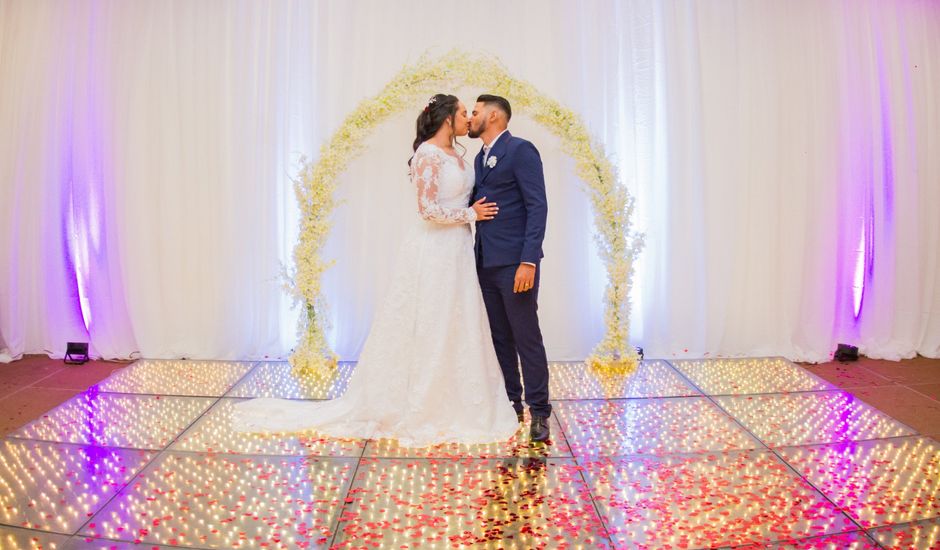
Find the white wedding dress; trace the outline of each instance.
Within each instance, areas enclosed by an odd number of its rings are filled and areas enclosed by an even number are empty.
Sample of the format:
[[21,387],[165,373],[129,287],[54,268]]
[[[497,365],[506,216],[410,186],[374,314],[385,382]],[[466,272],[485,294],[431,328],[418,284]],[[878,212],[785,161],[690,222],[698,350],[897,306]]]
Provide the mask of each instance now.
[[390,438],[409,448],[449,442],[473,444],[508,440],[518,429],[518,422],[506,391],[491,339],[489,325],[477,277],[470,224],[475,220],[475,212],[468,205],[474,180],[473,167],[467,162],[463,170],[457,158],[427,141],[419,146],[412,161],[412,181],[417,187],[419,215],[400,248],[385,299],[377,311],[370,332],[344,395],[331,401],[307,401],[260,398],[236,404],[233,425],[237,431],[285,432],[311,429],[325,435],[343,438]]

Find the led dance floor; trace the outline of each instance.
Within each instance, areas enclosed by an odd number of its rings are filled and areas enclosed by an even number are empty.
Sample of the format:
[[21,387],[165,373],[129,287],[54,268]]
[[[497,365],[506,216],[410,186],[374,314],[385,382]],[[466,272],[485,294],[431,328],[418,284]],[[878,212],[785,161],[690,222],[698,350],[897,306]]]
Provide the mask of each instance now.
[[512,440],[499,444],[408,449],[386,440],[338,440],[307,433],[263,435],[233,433],[229,427],[232,403],[257,396],[326,400],[342,393],[355,365],[342,363],[334,379],[317,384],[296,378],[286,363],[139,361],[0,440],[0,548],[416,548],[834,548],[940,548],[940,445],[782,358],[677,361],[646,360],[632,376],[602,376],[580,363],[552,364],[552,441],[530,445],[525,428]]

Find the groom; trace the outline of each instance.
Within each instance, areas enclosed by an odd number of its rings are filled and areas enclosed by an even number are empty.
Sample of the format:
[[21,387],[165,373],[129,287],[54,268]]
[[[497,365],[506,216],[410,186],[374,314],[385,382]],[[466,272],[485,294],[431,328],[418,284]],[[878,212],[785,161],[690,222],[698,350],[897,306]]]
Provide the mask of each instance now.
[[[532,416],[530,435],[533,441],[547,441],[550,435],[548,420],[552,410],[549,400],[549,377],[547,361],[537,316],[537,298],[540,274],[540,263],[547,216],[547,204],[541,158],[535,146],[526,140],[512,136],[507,129],[512,109],[507,99],[492,95],[480,95],[473,110],[468,137],[482,139],[484,146],[475,159],[475,185],[471,203],[483,197],[497,204],[498,214],[491,220],[477,222],[475,247],[477,270],[497,356],[502,370],[508,395],[521,422],[523,412],[522,397],[524,380],[525,400]],[[521,358],[522,382],[519,368]]]

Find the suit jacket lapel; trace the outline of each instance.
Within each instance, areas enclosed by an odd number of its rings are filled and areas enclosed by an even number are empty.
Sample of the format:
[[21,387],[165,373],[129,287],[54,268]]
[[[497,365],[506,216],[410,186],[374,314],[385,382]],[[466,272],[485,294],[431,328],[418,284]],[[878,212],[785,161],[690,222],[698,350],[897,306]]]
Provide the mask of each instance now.
[[[505,151],[508,146],[508,142],[512,137],[511,133],[507,131],[499,137],[494,146],[487,157],[488,160],[495,157],[498,162],[502,161],[504,151]],[[481,179],[481,184],[485,179],[495,168],[496,167],[490,168],[488,164],[483,169],[483,176]],[[481,153],[481,162],[482,160],[482,151]]]

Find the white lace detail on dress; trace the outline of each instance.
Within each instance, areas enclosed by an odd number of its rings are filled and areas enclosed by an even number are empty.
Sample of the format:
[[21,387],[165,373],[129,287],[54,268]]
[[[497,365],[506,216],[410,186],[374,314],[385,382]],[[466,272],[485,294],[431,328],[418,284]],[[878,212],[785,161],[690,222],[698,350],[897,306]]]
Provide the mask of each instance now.
[[438,197],[442,170],[453,169],[463,172],[456,164],[455,158],[453,164],[447,163],[444,157],[449,155],[435,146],[424,142],[416,151],[412,161],[412,180],[417,189],[418,209],[421,216],[425,220],[443,224],[452,224],[469,223],[476,220],[476,211],[471,207],[455,208],[443,206]]

